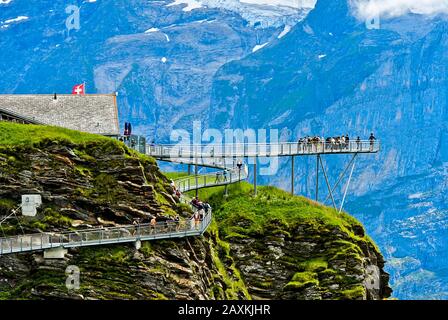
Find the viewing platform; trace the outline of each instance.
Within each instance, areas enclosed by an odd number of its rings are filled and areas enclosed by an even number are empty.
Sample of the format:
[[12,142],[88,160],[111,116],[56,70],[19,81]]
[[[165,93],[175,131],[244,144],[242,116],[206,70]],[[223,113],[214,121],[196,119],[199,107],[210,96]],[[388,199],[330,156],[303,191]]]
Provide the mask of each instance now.
[[211,144],[197,145],[146,145],[146,154],[159,159],[165,159],[169,158],[178,159],[211,158],[234,158],[257,157],[270,157],[277,156],[281,157],[292,156],[303,156],[329,154],[359,154],[378,153],[380,150],[380,141],[373,141],[364,140],[360,141],[351,141],[348,143],[338,144],[323,142],[309,143],[291,142],[269,143],[242,143],[215,145]]

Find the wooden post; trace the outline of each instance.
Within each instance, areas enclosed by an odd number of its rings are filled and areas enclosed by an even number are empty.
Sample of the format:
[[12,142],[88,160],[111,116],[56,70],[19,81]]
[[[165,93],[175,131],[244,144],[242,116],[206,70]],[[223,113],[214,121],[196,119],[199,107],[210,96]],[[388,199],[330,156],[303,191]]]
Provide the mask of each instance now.
[[294,181],[295,179],[294,180],[295,172],[294,174],[295,161],[295,157],[293,156],[291,156],[291,194],[294,195]]

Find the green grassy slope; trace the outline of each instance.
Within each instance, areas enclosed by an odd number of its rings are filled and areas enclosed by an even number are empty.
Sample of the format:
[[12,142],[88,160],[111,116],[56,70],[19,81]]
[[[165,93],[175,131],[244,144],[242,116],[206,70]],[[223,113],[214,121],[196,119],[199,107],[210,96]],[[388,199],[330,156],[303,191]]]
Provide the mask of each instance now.
[[107,141],[112,139],[103,136],[86,133],[53,126],[33,125],[26,125],[0,121],[0,145],[31,145],[42,141],[46,139],[55,140],[59,140],[64,139],[76,144],[98,141]]

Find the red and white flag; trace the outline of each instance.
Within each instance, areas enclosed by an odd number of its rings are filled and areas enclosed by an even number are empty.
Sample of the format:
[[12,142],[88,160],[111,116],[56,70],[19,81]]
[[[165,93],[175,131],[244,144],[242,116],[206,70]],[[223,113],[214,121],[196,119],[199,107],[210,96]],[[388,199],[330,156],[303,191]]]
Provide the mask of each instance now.
[[81,95],[85,94],[85,84],[83,83],[84,84],[79,84],[74,86],[72,90],[72,94],[77,95]]

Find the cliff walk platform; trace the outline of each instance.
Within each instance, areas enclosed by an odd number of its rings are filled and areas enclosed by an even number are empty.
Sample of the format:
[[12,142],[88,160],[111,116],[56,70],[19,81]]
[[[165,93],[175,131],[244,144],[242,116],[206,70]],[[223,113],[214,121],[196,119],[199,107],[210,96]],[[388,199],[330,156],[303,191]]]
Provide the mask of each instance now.
[[[249,144],[215,145],[146,145],[146,154],[162,161],[187,164],[195,167],[195,174],[174,180],[177,189],[182,192],[181,202],[190,203],[190,199],[185,192],[219,186],[226,186],[245,180],[249,177],[248,167],[245,162],[246,158],[271,157],[291,157],[292,161],[291,177],[292,193],[294,193],[294,156],[317,156],[316,200],[318,196],[318,181],[319,165],[321,166],[333,204],[336,210],[333,192],[351,165],[351,170],[349,179],[341,206],[341,211],[353,171],[355,158],[359,154],[374,154],[380,151],[380,141],[352,141],[346,144],[341,145],[322,142],[308,143]],[[68,248],[125,243],[134,243],[138,249],[143,241],[201,236],[208,228],[212,220],[212,209],[203,216],[199,223],[193,219],[176,222],[172,221],[160,222],[153,226],[146,224],[81,230],[61,233],[45,233],[29,234],[0,238],[0,255],[36,251],[44,251],[44,258],[63,258]],[[352,154],[353,157],[333,188],[331,188],[328,179],[321,157],[328,154]],[[214,168],[219,171],[205,174],[198,174],[198,166]],[[256,194],[257,178],[257,166],[255,161],[254,170],[254,189]]]

